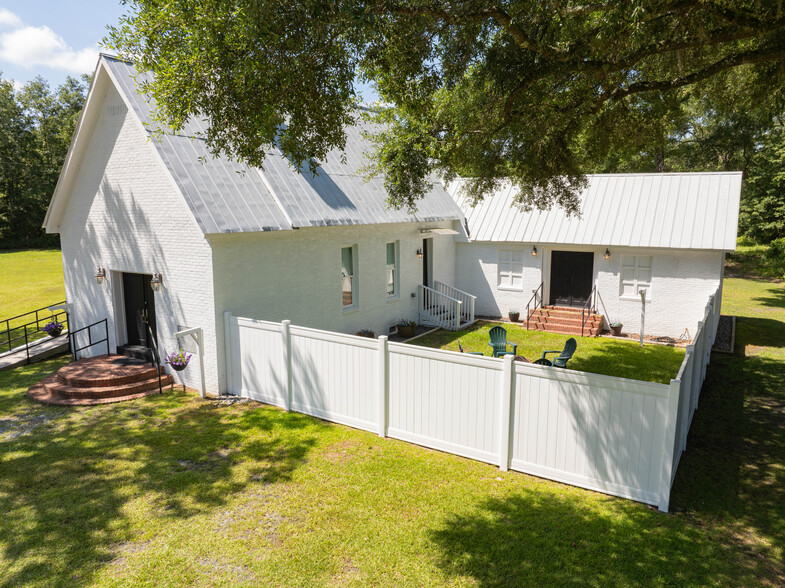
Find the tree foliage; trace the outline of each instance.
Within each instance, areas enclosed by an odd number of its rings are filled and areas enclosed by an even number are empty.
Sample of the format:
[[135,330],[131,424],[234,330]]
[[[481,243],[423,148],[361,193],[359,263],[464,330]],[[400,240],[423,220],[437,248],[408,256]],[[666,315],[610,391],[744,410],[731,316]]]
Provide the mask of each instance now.
[[0,248],[13,248],[57,244],[57,237],[44,235],[41,227],[47,207],[57,182],[84,100],[89,79],[85,76],[80,80],[69,78],[53,92],[44,78],[37,77],[16,91],[11,81],[0,79]]
[[785,12],[777,0],[639,0],[620,2],[510,0],[494,3],[477,0],[299,0],[283,3],[273,0],[127,0],[128,13],[110,34],[109,44],[157,75],[144,88],[156,98],[162,121],[177,129],[191,116],[206,116],[211,127],[207,141],[212,150],[262,166],[268,147],[276,143],[297,167],[318,163],[330,149],[344,147],[343,127],[356,117],[353,81],[358,74],[375,83],[384,104],[381,116],[386,125],[378,138],[373,167],[385,175],[392,204],[413,206],[426,188],[430,172],[471,175],[470,194],[478,199],[506,176],[520,186],[520,203],[544,208],[556,203],[574,211],[576,190],[583,185],[586,168],[624,151],[639,138],[663,141],[673,123],[679,129],[680,92],[701,83],[727,84],[743,68],[741,92],[774,105],[780,101],[785,73]]

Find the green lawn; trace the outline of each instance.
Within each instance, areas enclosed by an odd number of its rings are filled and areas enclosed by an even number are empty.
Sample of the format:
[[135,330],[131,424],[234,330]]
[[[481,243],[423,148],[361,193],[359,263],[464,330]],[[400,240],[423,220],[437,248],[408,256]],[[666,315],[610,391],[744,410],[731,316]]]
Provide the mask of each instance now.
[[785,584],[785,381],[785,291],[780,283],[731,278],[724,291],[725,311],[740,315],[735,356],[714,356],[670,502],[675,514],[666,515],[640,504],[567,486],[344,427],[253,403],[226,406],[177,391],[124,404],[78,409],[46,407],[30,403],[23,394],[28,386],[67,361],[60,358],[0,374],[0,586],[555,586],[772,586]]
[[[667,384],[675,377],[684,358],[685,349],[654,344],[646,344],[642,349],[636,342],[597,337],[576,337],[578,345],[575,355],[568,363],[569,369]],[[489,329],[498,323],[480,322],[463,331],[438,331],[412,341],[413,344],[458,351],[458,340],[466,351],[480,351],[487,355],[491,353],[489,344]],[[571,336],[535,331],[528,331],[522,326],[507,323],[502,325],[508,332],[508,341],[518,344],[517,352],[531,361],[541,358],[543,350],[563,349],[565,341]],[[551,360],[555,355],[548,355]]]
[[[0,252],[0,311],[0,321],[65,300],[62,260],[60,250],[23,250]],[[0,353],[8,350],[5,332],[7,326],[3,322],[0,326]],[[31,322],[36,316],[28,316],[10,322],[11,327]],[[42,332],[33,333],[33,327],[28,327],[29,338],[33,340],[45,336]],[[11,334],[12,339],[25,335],[21,329],[14,329]],[[24,339],[12,343],[12,348],[24,343]],[[45,318],[45,314],[40,314],[41,318]],[[46,320],[39,325],[45,325]]]

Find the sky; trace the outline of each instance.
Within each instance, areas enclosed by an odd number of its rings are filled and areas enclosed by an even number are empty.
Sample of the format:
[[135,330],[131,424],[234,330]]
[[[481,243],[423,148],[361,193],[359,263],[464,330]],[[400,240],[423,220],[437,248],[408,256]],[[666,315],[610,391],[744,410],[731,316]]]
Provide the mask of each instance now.
[[48,0],[0,1],[0,70],[4,79],[13,79],[18,86],[41,74],[54,87],[63,82],[68,75],[76,76],[93,71],[98,58],[100,40],[105,36],[108,24],[116,24],[126,9],[116,0]]
[[[0,0],[0,71],[4,79],[13,79],[18,88],[38,74],[47,79],[53,88],[63,82],[68,75],[77,77],[84,73],[93,73],[101,49],[100,41],[107,34],[107,25],[115,25],[126,10],[118,0],[46,0],[6,1]],[[376,92],[368,84],[358,84],[357,88],[365,102],[369,103],[378,99]]]

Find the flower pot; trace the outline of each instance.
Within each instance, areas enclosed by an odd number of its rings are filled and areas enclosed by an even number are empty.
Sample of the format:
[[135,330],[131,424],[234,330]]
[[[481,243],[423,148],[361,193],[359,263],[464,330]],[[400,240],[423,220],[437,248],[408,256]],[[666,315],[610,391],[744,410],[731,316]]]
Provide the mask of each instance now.
[[509,318],[511,322],[518,322],[520,316],[520,312],[509,312]]
[[617,326],[611,325],[610,328],[611,334],[614,336],[621,336],[622,332],[623,325],[619,325]]
[[169,364],[175,371],[180,372],[186,369],[187,365],[188,364]]
[[56,330],[48,331],[48,335],[51,337],[57,337],[61,335],[62,331],[62,329],[58,329]]
[[414,326],[400,326],[400,324],[397,328],[398,337],[399,336],[402,338],[410,338],[414,336],[415,331],[416,327]]

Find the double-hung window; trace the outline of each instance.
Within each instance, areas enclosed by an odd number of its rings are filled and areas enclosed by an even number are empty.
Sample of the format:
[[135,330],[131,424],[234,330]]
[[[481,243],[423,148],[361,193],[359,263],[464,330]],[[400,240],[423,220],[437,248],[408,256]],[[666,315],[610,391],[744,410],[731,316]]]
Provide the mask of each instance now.
[[630,299],[639,299],[640,290],[647,290],[646,299],[651,300],[652,256],[622,255],[621,264],[620,287],[620,297]]
[[399,241],[386,243],[386,292],[388,298],[396,298],[399,294]]
[[522,290],[523,286],[523,250],[514,250],[500,249],[498,263],[498,288],[503,289]]
[[358,302],[357,297],[357,280],[356,276],[357,262],[357,246],[349,246],[341,248],[341,271],[342,303],[343,309],[350,309],[356,307]]

